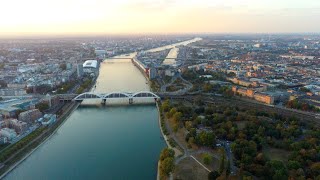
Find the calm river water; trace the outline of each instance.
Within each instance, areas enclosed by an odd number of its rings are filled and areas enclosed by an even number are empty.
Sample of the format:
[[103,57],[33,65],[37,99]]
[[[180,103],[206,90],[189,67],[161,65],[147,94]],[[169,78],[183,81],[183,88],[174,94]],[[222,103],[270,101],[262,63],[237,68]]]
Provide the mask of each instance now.
[[[15,169],[4,178],[7,179],[17,179],[38,180],[49,179],[55,180],[70,179],[155,179],[157,170],[157,162],[161,149],[165,147],[165,144],[161,137],[158,121],[158,112],[155,105],[151,105],[107,107],[103,107],[98,104],[101,102],[96,102],[96,105],[86,106],[81,106],[76,110],[72,114],[51,138],[43,144]],[[141,73],[129,60],[106,60],[101,64],[100,73],[97,83],[96,92],[108,92],[117,91],[134,92],[144,90],[149,90],[145,77]],[[83,104],[92,104],[92,102],[83,102]]]

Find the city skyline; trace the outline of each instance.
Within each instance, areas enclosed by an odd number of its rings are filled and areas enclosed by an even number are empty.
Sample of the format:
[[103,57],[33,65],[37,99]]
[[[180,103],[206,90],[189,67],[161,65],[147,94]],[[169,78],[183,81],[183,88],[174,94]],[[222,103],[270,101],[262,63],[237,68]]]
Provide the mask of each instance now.
[[189,33],[298,33],[302,32],[307,33],[319,33],[320,26],[317,21],[320,17],[320,2],[315,0],[307,0],[308,3],[296,0],[292,1],[287,0],[277,1],[276,0],[266,1],[240,0],[242,1],[230,0],[226,1],[218,0],[213,1],[205,0],[198,2],[194,0],[185,1],[175,0],[137,0],[133,1],[125,0],[111,0],[107,1],[97,0],[90,1],[86,0],[77,1],[73,0],[63,1],[64,0],[48,1],[32,0],[26,1],[15,0],[11,1],[2,2],[3,9],[0,13],[1,18],[0,33],[1,37],[12,36],[37,35],[84,35],[107,34],[129,34],[158,33],[164,34]]

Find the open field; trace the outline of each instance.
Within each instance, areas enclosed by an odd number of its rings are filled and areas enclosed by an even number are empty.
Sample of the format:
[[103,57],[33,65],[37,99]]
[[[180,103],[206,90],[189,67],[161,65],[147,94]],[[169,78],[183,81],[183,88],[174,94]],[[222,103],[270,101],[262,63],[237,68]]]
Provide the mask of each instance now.
[[282,161],[284,162],[288,160],[288,155],[289,157],[290,152],[285,150],[274,148],[273,148],[268,147],[263,149],[263,153],[271,159],[273,160],[277,160]]
[[189,180],[204,180],[208,179],[208,171],[206,170],[201,166],[193,159],[190,157],[183,159],[177,166],[176,164],[176,166],[173,177],[174,179]]
[[219,168],[220,160],[212,156],[211,155],[212,159],[212,160],[210,164],[206,165],[203,160],[203,156],[208,153],[200,153],[202,154],[198,154],[194,156],[195,158],[203,164],[209,169],[212,171],[218,170]]

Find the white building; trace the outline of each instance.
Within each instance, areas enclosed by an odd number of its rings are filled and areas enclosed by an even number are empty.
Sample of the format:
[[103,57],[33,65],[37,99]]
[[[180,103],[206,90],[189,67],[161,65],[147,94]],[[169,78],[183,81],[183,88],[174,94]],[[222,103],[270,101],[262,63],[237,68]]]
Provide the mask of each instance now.
[[13,88],[6,88],[4,89],[0,89],[0,96],[22,96],[27,94],[25,89]]
[[88,74],[95,73],[97,72],[98,63],[97,60],[88,60],[84,62],[83,67],[83,72],[86,73],[90,73]]
[[9,141],[13,139],[17,136],[17,134],[14,129],[4,128],[0,130],[0,134],[3,138],[4,137],[8,138]]
[[38,121],[38,122],[42,122],[40,123],[45,126],[50,125],[56,122],[56,117],[58,117],[54,114],[45,114],[42,119],[41,117]]

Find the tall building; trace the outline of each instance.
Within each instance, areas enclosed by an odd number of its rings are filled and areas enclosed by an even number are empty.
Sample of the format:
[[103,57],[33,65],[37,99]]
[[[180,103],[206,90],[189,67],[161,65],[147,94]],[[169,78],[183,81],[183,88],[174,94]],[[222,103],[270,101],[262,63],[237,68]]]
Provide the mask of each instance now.
[[82,77],[84,72],[83,71],[83,65],[81,64],[77,64],[77,76],[78,78]]
[[157,76],[157,69],[153,67],[149,69],[149,78],[151,79],[155,79]]

